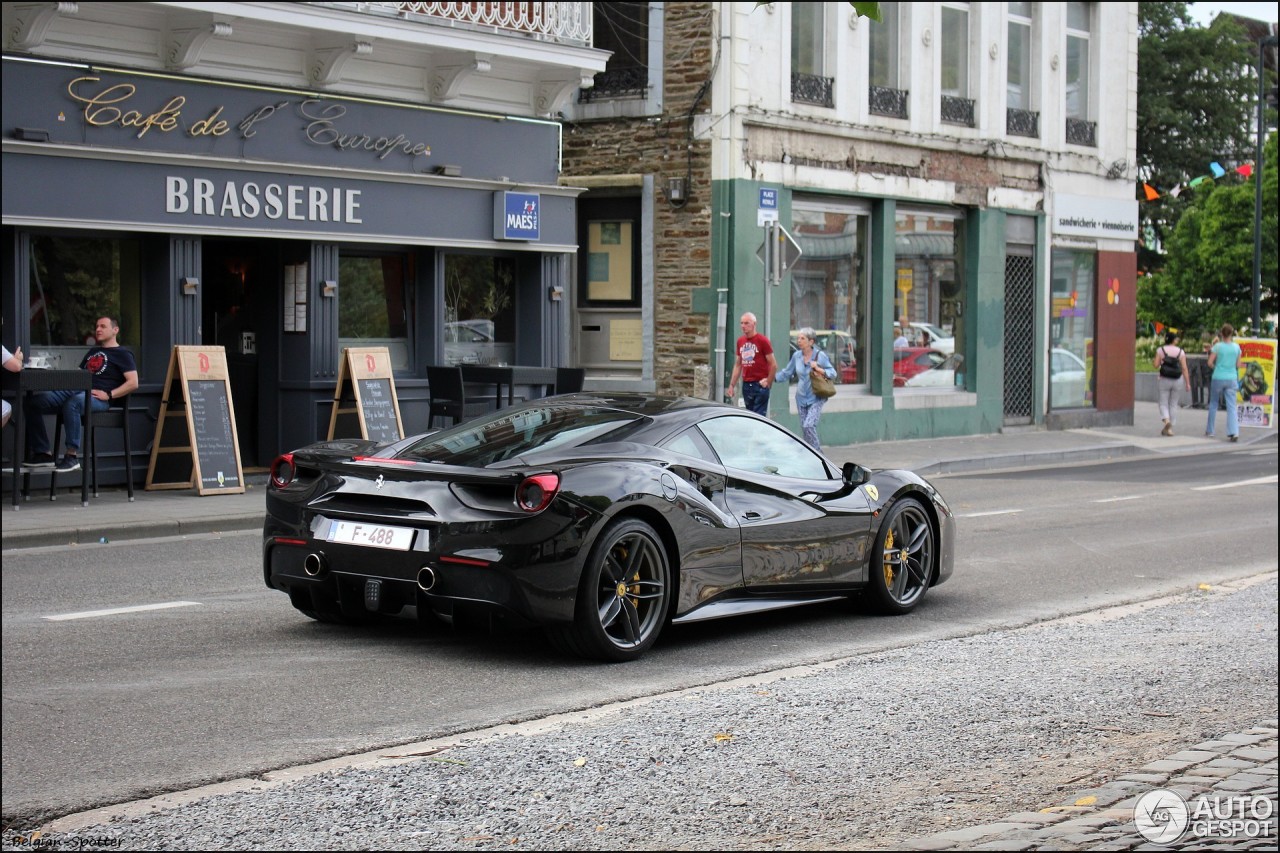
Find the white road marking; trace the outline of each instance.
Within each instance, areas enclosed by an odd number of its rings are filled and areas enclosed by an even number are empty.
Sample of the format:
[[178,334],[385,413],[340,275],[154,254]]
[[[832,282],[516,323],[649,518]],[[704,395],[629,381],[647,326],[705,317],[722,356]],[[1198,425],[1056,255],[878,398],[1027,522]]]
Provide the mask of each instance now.
[[956,517],[962,518],[970,518],[1010,514],[1016,514],[1023,511],[1020,509],[1010,509],[1006,510],[1000,510],[961,514]]
[[1097,503],[1104,503],[1119,502],[1143,499],[1147,495],[1130,495],[1104,499],[1098,499],[1093,502]]
[[1278,479],[1277,475],[1274,474],[1269,476],[1247,480],[1192,488],[1193,491],[1201,491],[1222,489],[1242,486],[1273,483],[1277,483]]
[[200,606],[199,602],[184,601],[170,602],[99,610],[70,613],[43,617],[46,621],[61,621],[108,616],[181,607]]

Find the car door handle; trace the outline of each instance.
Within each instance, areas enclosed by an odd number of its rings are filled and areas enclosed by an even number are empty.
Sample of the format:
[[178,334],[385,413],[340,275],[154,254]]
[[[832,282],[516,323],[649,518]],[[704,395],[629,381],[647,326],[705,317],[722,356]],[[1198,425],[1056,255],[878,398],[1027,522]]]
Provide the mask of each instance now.
[[761,514],[755,511],[747,511],[742,514],[742,518],[749,521],[758,520],[762,518]]

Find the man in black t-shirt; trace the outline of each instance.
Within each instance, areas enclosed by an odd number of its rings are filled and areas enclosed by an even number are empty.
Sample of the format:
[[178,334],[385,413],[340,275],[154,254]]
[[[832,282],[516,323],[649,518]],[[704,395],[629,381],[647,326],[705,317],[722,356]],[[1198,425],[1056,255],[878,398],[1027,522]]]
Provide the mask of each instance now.
[[[60,390],[35,394],[25,407],[29,454],[27,468],[55,468],[61,472],[76,471],[80,466],[78,451],[81,444],[84,391]],[[97,345],[90,349],[79,366],[92,374],[91,406],[93,411],[107,411],[112,399],[125,397],[139,386],[137,368],[133,354],[118,343],[119,324],[113,317],[103,316],[96,321],[94,337]],[[43,416],[61,411],[66,432],[66,453],[55,465]]]

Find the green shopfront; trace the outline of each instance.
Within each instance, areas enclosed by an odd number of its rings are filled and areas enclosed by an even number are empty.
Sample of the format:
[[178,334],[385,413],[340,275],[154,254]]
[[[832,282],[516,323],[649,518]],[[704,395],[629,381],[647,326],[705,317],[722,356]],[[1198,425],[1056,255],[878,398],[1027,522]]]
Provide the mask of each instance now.
[[[731,370],[738,315],[749,310],[759,316],[783,366],[799,328],[810,327],[838,370],[837,394],[824,405],[820,431],[824,444],[990,433],[1017,426],[1075,427],[1129,422],[1132,417],[1136,255],[1124,241],[1074,232],[1069,217],[1031,211],[828,193],[749,181],[718,183],[716,194],[714,283],[694,304],[712,317],[713,364]],[[760,209],[762,198],[777,198],[777,217],[798,248],[798,258],[776,286],[767,286],[759,254],[764,234]],[[1065,210],[1076,204],[1114,214],[1121,227],[1136,226],[1136,209],[1102,199],[1049,198]],[[794,384],[771,393],[770,416],[799,432]],[[716,362],[716,344],[724,346],[724,361]]]

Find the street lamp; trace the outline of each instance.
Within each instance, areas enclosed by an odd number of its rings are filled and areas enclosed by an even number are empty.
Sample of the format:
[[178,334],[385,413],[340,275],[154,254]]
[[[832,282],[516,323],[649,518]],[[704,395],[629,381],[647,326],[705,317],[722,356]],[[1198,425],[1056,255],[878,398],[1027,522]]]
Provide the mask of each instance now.
[[1257,338],[1261,334],[1260,313],[1262,223],[1263,171],[1265,81],[1265,48],[1277,46],[1277,37],[1274,33],[1263,38],[1259,42],[1258,66],[1257,143],[1255,166],[1255,223],[1252,294],[1252,335]]

